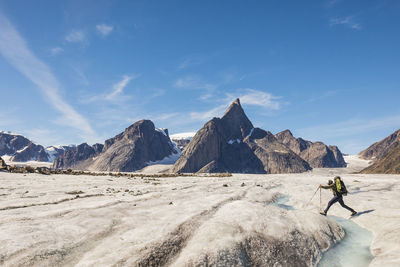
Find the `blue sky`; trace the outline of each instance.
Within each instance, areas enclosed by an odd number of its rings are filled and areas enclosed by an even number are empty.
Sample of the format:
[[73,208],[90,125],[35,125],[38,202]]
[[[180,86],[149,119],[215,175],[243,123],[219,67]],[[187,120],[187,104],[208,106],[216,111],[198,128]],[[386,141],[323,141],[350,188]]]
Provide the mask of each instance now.
[[214,116],[221,116],[233,98],[239,97],[248,116],[254,125],[275,133],[289,128],[296,136],[337,145],[345,153],[356,153],[400,128],[400,33],[400,2],[395,0],[357,1],[340,0],[300,1],[108,1],[101,0],[85,1],[43,1],[2,0],[0,4],[0,91],[2,98],[0,109],[0,129],[20,133],[43,145],[100,142],[117,134],[136,121],[144,118],[153,120],[157,127],[168,128],[171,133],[195,131]]

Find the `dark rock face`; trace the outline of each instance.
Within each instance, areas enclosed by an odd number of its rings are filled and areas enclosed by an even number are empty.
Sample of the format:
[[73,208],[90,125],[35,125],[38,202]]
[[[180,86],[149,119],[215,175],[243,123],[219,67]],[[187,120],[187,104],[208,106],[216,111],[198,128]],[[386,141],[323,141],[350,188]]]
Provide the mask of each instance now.
[[14,156],[13,155],[10,159],[11,161],[20,162],[24,162],[33,160],[34,161],[40,161],[45,162],[49,161],[49,158],[43,146],[32,143],[30,143],[21,151],[17,151]]
[[381,158],[374,163],[368,167],[361,171],[361,173],[370,174],[400,174],[400,145],[392,149],[382,158]]
[[95,152],[95,154],[97,154],[101,153],[104,147],[104,145],[102,144],[97,143],[92,146]]
[[273,134],[268,131],[256,128],[251,136],[247,137],[245,141],[252,149],[257,157],[263,162],[264,170],[268,173],[300,173],[311,169],[310,165],[304,160],[291,150],[277,140]]
[[91,146],[83,144],[72,150],[67,150],[63,156],[56,159],[53,166],[56,168],[70,168],[83,170],[100,171],[122,171],[126,172],[138,170],[148,165],[149,162],[153,162],[161,160],[177,152],[174,147],[168,136],[167,131],[156,129],[152,121],[146,120],[141,120],[128,127],[125,131],[118,135],[105,141],[104,145],[98,144]]
[[369,147],[365,150],[361,151],[359,154],[360,157],[367,160],[372,160],[376,161],[383,158],[392,150],[400,145],[400,129],[399,129],[392,134],[380,141],[375,143]]
[[221,122],[225,136],[226,140],[234,140],[238,139],[240,140],[246,137],[254,127],[244,112],[240,104],[239,99],[236,99],[229,107],[222,118],[221,117]]
[[97,155],[98,153],[96,152],[99,148],[98,144],[94,145],[93,147],[87,144],[86,142],[75,147],[70,148],[64,151],[65,152],[54,160],[53,167],[57,169],[63,169],[74,168],[78,166],[82,162],[88,159]]
[[0,155],[6,155],[11,156],[10,161],[23,162],[34,160],[32,161],[49,161],[49,156],[43,146],[34,143],[28,139],[20,135],[4,132],[0,132]]
[[329,145],[328,148],[333,152],[336,162],[342,167],[346,167],[347,165],[347,164],[344,160],[343,155],[337,146],[335,146]]
[[295,138],[289,130],[285,130],[275,135],[279,142],[280,142],[296,153],[303,159],[309,163],[311,167],[316,168],[327,168],[346,167],[346,164],[340,151],[337,146],[327,146],[321,142],[313,142],[305,140],[301,138]]
[[178,160],[171,169],[172,172],[222,172],[245,173],[272,173],[295,172],[303,172],[311,169],[309,165],[297,155],[278,141],[271,133],[258,129],[254,129],[252,124],[245,114],[240,104],[239,98],[230,105],[223,118],[214,118],[205,124],[196,134],[187,146]]
[[0,170],[5,169],[7,169],[7,165],[4,160],[0,157]]
[[19,150],[21,150],[27,146],[31,143],[31,141],[23,136],[10,133],[1,131],[0,134],[0,156],[5,155],[13,155]]
[[46,151],[49,156],[49,162],[53,162],[54,164],[54,160],[59,157],[63,155],[67,150],[72,149],[76,147],[75,145],[70,145],[68,146],[50,146],[45,148]]
[[124,132],[112,138],[105,141],[105,144],[101,154],[89,165],[88,169],[100,171],[134,171],[142,168],[148,165],[148,162],[153,162],[158,161],[174,153],[177,153],[165,130],[158,130],[150,120],[141,120],[128,127]]
[[190,140],[188,139],[171,139],[177,146],[182,152],[190,142]]

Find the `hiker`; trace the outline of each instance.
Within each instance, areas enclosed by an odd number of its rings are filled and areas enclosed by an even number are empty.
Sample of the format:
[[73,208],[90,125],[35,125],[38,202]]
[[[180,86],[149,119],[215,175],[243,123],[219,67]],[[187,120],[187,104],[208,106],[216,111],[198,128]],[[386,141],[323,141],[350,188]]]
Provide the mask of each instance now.
[[319,213],[325,216],[326,216],[329,209],[334,203],[339,202],[340,205],[344,208],[352,212],[351,215],[352,216],[356,215],[357,213],[356,211],[344,204],[343,199],[343,195],[347,195],[347,191],[344,184],[341,180],[339,176],[336,176],[334,179],[335,183],[331,180],[328,181],[328,185],[327,186],[319,185],[319,188],[326,189],[331,189],[333,193],[334,197],[330,200],[326,208],[323,212]]

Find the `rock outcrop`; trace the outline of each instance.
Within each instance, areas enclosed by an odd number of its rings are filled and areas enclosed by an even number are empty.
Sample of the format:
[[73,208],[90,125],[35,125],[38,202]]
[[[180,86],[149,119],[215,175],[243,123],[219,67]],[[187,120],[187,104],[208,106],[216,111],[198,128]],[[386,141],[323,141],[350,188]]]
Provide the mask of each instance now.
[[16,152],[10,159],[10,161],[18,162],[35,161],[45,162],[49,161],[49,156],[46,152],[45,148],[43,146],[35,144],[31,142],[25,148],[21,150]]
[[70,149],[73,149],[77,146],[76,145],[72,145],[64,146],[61,145],[57,146],[49,146],[45,148],[46,151],[49,156],[49,162],[54,162],[55,159],[63,155],[66,151]]
[[7,165],[4,160],[0,157],[0,170],[7,169]]
[[0,156],[4,155],[8,155],[12,156],[13,155],[18,151],[23,149],[31,143],[32,142],[28,139],[20,135],[2,131],[0,133]]
[[361,171],[361,173],[400,174],[400,129],[380,141],[375,143],[369,147],[365,150],[359,153],[359,156],[364,159],[371,160],[374,162],[373,164]]
[[56,159],[54,163],[53,167],[58,168],[68,168],[95,171],[119,171],[128,172],[141,169],[153,162],[156,162],[178,153],[168,136],[168,132],[165,130],[157,129],[150,120],[141,120],[128,127],[125,131],[112,138],[105,141],[104,145],[97,144],[93,146],[83,144],[72,150],[68,150],[63,156]]
[[400,174],[400,145],[393,149],[388,152],[383,158],[381,158],[374,163],[368,167],[361,171],[361,173],[370,174]]
[[73,169],[80,166],[82,162],[97,155],[101,152],[103,145],[99,144],[94,144],[96,145],[91,146],[86,143],[84,143],[66,150],[65,149],[64,153],[59,156],[55,159],[53,164],[53,168],[60,169],[66,169],[70,168]]
[[337,146],[328,146],[321,142],[313,142],[305,140],[301,138],[295,138],[290,130],[286,130],[274,135],[280,142],[299,155],[303,159],[309,163],[312,168],[326,168],[347,167],[345,162],[342,154]]
[[34,143],[30,140],[20,135],[2,131],[0,133],[0,157],[5,155],[10,156],[10,161],[20,162],[33,161],[45,161],[45,162],[49,161],[49,156],[43,146]]
[[184,150],[196,133],[194,132],[184,132],[186,133],[181,133],[170,135],[170,138],[172,142],[176,144],[178,148],[182,151]]
[[366,149],[360,152],[359,155],[363,159],[376,161],[385,157],[390,151],[394,149],[400,145],[400,129],[399,129],[387,137],[380,141],[375,143]]
[[227,110],[222,118],[214,118],[205,124],[196,134],[187,146],[180,157],[171,169],[171,172],[181,172],[185,173],[204,172],[261,173],[280,173],[303,172],[311,169],[307,162],[302,159],[296,154],[278,141],[271,133],[260,129],[255,129],[241,107],[239,99],[236,99]]

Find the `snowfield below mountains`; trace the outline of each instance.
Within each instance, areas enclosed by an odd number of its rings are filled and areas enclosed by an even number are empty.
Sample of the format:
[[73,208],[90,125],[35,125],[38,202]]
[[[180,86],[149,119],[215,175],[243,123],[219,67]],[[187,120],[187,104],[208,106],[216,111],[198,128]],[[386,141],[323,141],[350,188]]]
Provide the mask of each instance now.
[[[365,167],[368,163],[355,157],[345,157],[349,167],[336,169],[315,169],[311,172],[298,174],[261,175],[235,174],[231,177],[128,178],[124,177],[21,174],[0,173],[0,266],[111,266],[196,266],[200,265],[239,266],[315,266],[322,259],[322,266],[335,266],[336,261],[329,258],[329,251],[342,248],[340,257],[347,260],[339,266],[354,266],[353,260],[363,266],[400,266],[400,175],[361,175],[352,173]],[[318,214],[320,203],[319,191],[308,206],[307,204],[320,183],[324,184],[335,175],[341,175],[350,193],[344,200],[346,204],[361,213],[349,221],[349,212],[336,204],[330,209],[328,218]],[[332,196],[328,190],[323,190],[321,195],[323,208]]]

